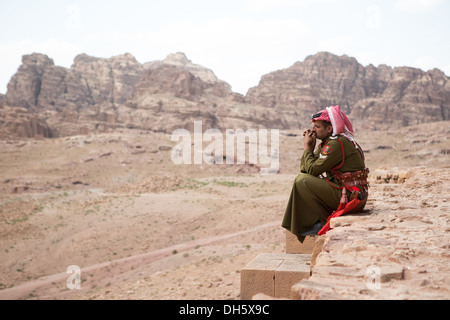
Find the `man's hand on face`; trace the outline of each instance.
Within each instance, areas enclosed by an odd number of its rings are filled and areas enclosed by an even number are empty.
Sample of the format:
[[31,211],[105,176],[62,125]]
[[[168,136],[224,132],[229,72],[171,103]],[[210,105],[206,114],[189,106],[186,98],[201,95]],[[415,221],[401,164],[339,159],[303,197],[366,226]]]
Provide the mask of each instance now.
[[304,148],[306,149],[310,149],[313,151],[315,147],[316,143],[316,133],[313,131],[309,129],[305,131],[304,130],[303,136],[305,137],[304,142]]

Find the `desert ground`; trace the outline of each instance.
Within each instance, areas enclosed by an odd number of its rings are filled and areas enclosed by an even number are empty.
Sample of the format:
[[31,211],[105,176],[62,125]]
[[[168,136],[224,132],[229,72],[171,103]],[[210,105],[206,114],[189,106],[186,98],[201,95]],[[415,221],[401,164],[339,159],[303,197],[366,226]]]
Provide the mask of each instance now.
[[[285,251],[285,231],[280,225],[293,182],[299,169],[299,160],[304,147],[301,131],[280,131],[279,142],[280,165],[278,174],[261,175],[259,166],[247,164],[174,164],[171,159],[171,148],[175,145],[170,134],[125,129],[104,133],[47,139],[8,139],[0,142],[0,299],[7,299],[222,299],[240,299],[240,270],[260,252],[281,253]],[[424,184],[430,184],[436,191],[443,182],[440,169],[448,175],[450,147],[450,126],[448,121],[372,132],[356,127],[356,139],[366,153],[366,164],[372,172],[395,169],[407,170]],[[435,208],[446,222],[445,233],[449,230],[449,189],[442,188],[441,200],[433,207],[433,198],[425,192],[418,193],[407,183],[392,203],[385,184],[377,184],[374,174],[372,187],[374,196],[365,212],[411,206],[411,201],[431,204],[420,209]],[[69,266],[78,266],[80,270],[80,289],[69,290],[66,280],[72,275],[66,272]]]

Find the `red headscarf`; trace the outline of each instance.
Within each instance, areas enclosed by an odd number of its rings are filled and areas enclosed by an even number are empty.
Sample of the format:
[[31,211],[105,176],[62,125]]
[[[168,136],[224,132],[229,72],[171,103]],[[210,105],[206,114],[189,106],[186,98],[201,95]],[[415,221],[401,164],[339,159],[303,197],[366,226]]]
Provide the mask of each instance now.
[[311,122],[319,120],[326,121],[331,123],[333,128],[333,136],[342,135],[353,141],[353,135],[354,133],[353,128],[351,123],[347,117],[340,108],[340,105],[330,106],[314,115]]

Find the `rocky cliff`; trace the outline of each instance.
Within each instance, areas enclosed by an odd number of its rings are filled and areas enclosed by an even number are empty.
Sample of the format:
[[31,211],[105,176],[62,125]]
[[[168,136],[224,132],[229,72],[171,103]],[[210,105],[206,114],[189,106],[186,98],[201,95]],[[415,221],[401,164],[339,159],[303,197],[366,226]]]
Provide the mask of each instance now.
[[8,105],[30,108],[62,110],[67,107],[78,110],[105,103],[112,106],[116,103],[123,103],[132,97],[135,85],[142,76],[144,69],[130,54],[126,54],[106,59],[90,57],[84,54],[78,55],[70,69],[55,66],[53,60],[42,54],[31,54],[23,57],[21,66],[9,83],[6,98]]
[[51,138],[55,137],[53,130],[49,127],[47,123],[37,115],[30,112],[26,109],[20,107],[12,108],[5,106],[0,107],[0,140],[8,139],[12,137],[21,138],[37,138],[35,137]]
[[346,56],[338,56],[325,52],[321,52],[315,55],[307,57],[303,62],[298,62],[289,68],[273,72],[262,77],[258,86],[250,89],[246,97],[248,103],[261,105],[284,112],[289,127],[294,127],[297,120],[304,126],[312,113],[331,105],[339,104],[350,117],[355,120],[364,120],[365,124],[375,129],[380,129],[390,125],[403,126],[427,122],[448,120],[450,107],[450,82],[444,73],[437,69],[426,72],[419,69],[404,67],[393,68],[383,65],[376,67],[372,65],[365,67],[358,63],[356,59]]
[[[99,132],[119,128],[132,128],[156,131],[171,132],[178,128],[192,128],[194,120],[202,120],[205,128],[266,128],[297,129],[308,125],[311,113],[330,105],[339,104],[354,122],[363,121],[366,128],[379,129],[392,125],[401,126],[449,119],[450,99],[450,84],[445,74],[436,69],[427,72],[409,67],[392,68],[384,65],[364,67],[353,58],[321,52],[293,65],[289,68],[273,72],[262,77],[259,85],[250,89],[245,97],[232,91],[229,84],[217,78],[211,70],[193,63],[182,53],[171,54],[164,60],[141,64],[129,53],[105,59],[79,54],[70,69],[57,66],[48,56],[36,53],[23,56],[22,64],[9,83],[7,94],[0,97],[0,106],[23,108],[31,118],[35,116],[43,127],[48,127],[52,136],[63,136]],[[14,126],[9,126],[7,131],[14,137]],[[3,108],[0,113],[7,112]]]
[[[135,128],[145,130],[169,132],[179,128],[191,128],[195,119],[204,121],[204,128],[212,127],[221,129],[238,127],[244,129],[255,126],[266,126],[269,122],[278,127],[283,126],[281,117],[274,111],[258,105],[250,109],[244,102],[244,96],[232,92],[229,84],[218,79],[211,70],[192,63],[183,53],[171,54],[163,61],[141,64],[129,53],[107,59],[92,57],[85,54],[78,55],[70,69],[55,66],[53,60],[42,54],[35,53],[23,57],[21,66],[9,83],[7,94],[1,97],[0,102],[3,106],[23,108],[29,115],[39,116],[41,122],[52,129],[52,135],[64,136],[97,132],[119,128]],[[10,135],[15,136],[17,132],[11,131]]]

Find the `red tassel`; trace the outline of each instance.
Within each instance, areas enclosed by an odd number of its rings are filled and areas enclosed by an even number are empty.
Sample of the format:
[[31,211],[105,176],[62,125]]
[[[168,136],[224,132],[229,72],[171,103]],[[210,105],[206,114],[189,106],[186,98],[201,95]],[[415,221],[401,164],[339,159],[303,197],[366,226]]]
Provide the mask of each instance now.
[[347,193],[345,188],[346,187],[342,188],[342,195],[340,200],[340,204],[344,204],[344,205],[348,203]]

